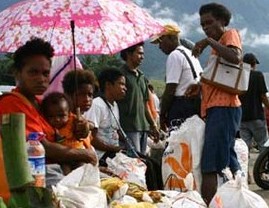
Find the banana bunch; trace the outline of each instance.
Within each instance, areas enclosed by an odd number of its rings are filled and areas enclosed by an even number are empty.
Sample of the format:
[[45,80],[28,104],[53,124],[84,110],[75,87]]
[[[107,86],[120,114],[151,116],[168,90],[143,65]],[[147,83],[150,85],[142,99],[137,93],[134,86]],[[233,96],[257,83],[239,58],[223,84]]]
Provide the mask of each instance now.
[[110,178],[106,178],[101,180],[101,188],[105,190],[109,199],[116,198],[121,198],[119,197],[125,195],[128,188],[128,184],[120,179],[116,177],[112,177]]

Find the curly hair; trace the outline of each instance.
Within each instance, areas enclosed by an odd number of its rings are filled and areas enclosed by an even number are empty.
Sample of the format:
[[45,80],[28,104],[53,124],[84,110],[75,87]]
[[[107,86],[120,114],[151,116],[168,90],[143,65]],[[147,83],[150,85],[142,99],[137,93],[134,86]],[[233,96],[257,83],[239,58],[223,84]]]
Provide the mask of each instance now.
[[[95,76],[92,70],[73,70],[71,71],[70,71],[65,75],[63,79],[62,84],[64,91],[67,95],[74,95],[74,92],[75,94],[77,88],[79,89],[80,87],[81,86],[85,84],[89,84],[93,86],[94,88],[95,84]],[[77,86],[76,85],[77,83]]]
[[71,102],[67,95],[63,94],[65,93],[56,92],[52,92],[45,96],[40,106],[40,110],[43,114],[46,118],[46,116],[48,113],[48,108],[50,105],[54,105],[58,104],[62,101],[65,100],[67,103],[69,107],[69,112],[71,109]]
[[144,42],[141,42],[137,44],[125,49],[120,52],[120,54],[121,58],[125,61],[127,61],[127,54],[129,53],[133,53],[136,49],[136,48],[140,46],[144,46]]
[[30,57],[34,55],[44,55],[50,62],[51,64],[51,59],[54,55],[54,50],[50,43],[40,38],[34,37],[29,40],[22,46],[18,48],[15,52],[13,56],[14,63],[14,67],[15,71],[22,71],[20,70],[24,67],[26,58]]
[[217,18],[215,19],[223,20],[225,21],[225,25],[223,26],[228,26],[232,15],[231,13],[224,5],[216,3],[210,3],[201,6],[199,12],[200,16],[207,13],[211,13],[213,17]]
[[122,72],[115,68],[111,67],[107,67],[107,68],[102,69],[98,77],[99,87],[101,92],[104,93],[105,89],[105,84],[108,82],[114,84],[120,77],[124,77],[124,74]]

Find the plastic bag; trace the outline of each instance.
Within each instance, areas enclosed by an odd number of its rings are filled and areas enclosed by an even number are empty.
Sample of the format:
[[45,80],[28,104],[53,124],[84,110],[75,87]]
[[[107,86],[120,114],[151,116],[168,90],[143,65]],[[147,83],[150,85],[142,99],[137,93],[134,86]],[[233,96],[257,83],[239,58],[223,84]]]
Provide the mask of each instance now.
[[185,192],[171,191],[158,191],[165,195],[162,200],[164,202],[158,203],[156,204],[158,208],[205,208],[207,207],[205,203],[200,195],[197,191],[189,191]]
[[187,175],[192,172],[194,176],[194,182],[193,187],[190,187],[191,191],[193,188],[200,191],[201,183],[201,175],[200,164],[202,151],[204,140],[204,134],[205,124],[196,114],[186,120],[180,127],[180,128],[171,132],[170,137],[166,140],[168,141],[168,145],[163,154],[162,163],[162,173],[164,184],[164,188],[167,190],[186,190]]
[[104,190],[100,188],[100,183],[99,168],[90,164],[86,164],[73,171],[62,179],[56,186],[52,186],[53,193],[55,197],[56,201],[58,207],[63,208],[107,208],[107,203],[106,194]]
[[173,203],[172,208],[206,208],[207,206],[200,195],[197,191],[186,191],[188,192],[183,192],[178,195],[175,202]]
[[244,182],[247,187],[248,185],[248,177],[247,179],[248,174],[248,170],[249,152],[248,147],[244,140],[240,138],[238,138],[235,140],[235,144],[234,148],[237,155],[237,158],[239,163],[241,167],[242,173],[246,176],[244,177],[245,181]]
[[267,204],[266,203],[262,197],[255,193],[256,192],[251,191],[245,186],[244,177],[242,179],[241,175],[236,175],[235,179],[233,180],[231,174],[227,174],[227,170],[224,171],[224,173],[229,180],[229,181],[224,184],[217,189],[217,192],[211,201],[209,205],[209,208],[229,208],[233,207],[240,208],[268,208]]
[[115,157],[111,159],[112,158],[107,158],[106,160],[108,167],[115,175],[119,176],[122,180],[126,180],[126,181],[135,183],[141,186],[146,188],[146,177],[145,179],[146,166],[141,160],[137,158],[133,158],[129,157],[122,153],[117,153]]

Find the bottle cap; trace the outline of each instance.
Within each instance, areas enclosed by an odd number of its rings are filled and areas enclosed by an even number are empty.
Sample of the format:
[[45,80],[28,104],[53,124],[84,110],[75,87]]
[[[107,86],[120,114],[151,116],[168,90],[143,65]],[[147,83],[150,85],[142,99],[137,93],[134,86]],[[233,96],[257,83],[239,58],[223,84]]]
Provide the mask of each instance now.
[[28,140],[42,140],[43,139],[45,134],[42,132],[32,132],[28,134]]

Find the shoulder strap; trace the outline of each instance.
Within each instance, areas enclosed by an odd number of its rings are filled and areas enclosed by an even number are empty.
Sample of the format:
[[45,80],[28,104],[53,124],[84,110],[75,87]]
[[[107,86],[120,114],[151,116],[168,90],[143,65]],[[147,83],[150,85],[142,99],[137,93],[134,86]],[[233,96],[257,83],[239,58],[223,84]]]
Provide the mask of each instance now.
[[68,60],[64,65],[64,66],[61,67],[57,72],[58,73],[55,73],[53,77],[51,79],[49,83],[50,84],[52,84],[54,81],[62,71],[64,71],[65,68],[71,63],[72,57],[71,55]]
[[116,122],[120,132],[124,139],[127,146],[128,146],[130,153],[131,154],[127,156],[131,156],[136,158],[140,158],[136,151],[135,152],[135,148],[134,145],[133,145],[131,140],[129,139],[124,131],[121,126],[118,120],[112,110],[110,105],[106,99],[102,96],[99,96],[101,97],[108,107],[110,112],[114,118]]
[[192,73],[195,80],[197,78],[197,74],[196,73],[193,65],[190,59],[184,50],[177,48],[178,52],[179,51],[184,55],[188,62],[191,68]]

